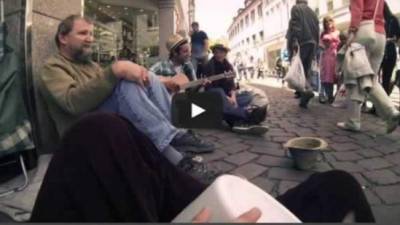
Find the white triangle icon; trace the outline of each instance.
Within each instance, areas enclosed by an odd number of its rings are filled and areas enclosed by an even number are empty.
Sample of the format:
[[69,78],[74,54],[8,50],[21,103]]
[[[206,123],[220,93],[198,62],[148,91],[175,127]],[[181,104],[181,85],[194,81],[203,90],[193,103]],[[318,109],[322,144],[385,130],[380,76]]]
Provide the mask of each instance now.
[[199,115],[205,112],[205,110],[204,109],[200,107],[195,104],[192,103],[191,106],[191,118],[197,117]]

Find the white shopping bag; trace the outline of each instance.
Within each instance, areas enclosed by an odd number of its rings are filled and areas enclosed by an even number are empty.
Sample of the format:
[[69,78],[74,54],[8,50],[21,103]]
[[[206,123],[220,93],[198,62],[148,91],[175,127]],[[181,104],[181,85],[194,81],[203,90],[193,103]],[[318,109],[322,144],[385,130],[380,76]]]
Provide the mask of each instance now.
[[305,89],[306,83],[306,79],[304,70],[303,65],[301,61],[300,54],[300,50],[298,50],[294,57],[293,56],[291,64],[289,67],[287,74],[284,79],[288,84],[288,87],[297,91],[304,91]]

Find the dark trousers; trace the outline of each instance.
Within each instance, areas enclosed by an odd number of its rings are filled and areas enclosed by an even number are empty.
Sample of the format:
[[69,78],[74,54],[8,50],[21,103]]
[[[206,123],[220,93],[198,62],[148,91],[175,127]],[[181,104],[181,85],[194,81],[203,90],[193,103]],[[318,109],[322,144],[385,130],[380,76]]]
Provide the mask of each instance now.
[[237,121],[247,121],[248,119],[248,113],[247,113],[245,108],[250,104],[252,100],[252,96],[248,93],[244,93],[236,95],[238,106],[239,107],[236,107],[230,103],[227,99],[226,94],[222,88],[209,88],[211,89],[207,89],[207,91],[217,93],[222,96],[223,102],[223,111],[224,115],[223,117],[226,122],[230,125],[233,126],[233,124]]
[[66,134],[60,149],[56,151],[47,172],[33,210],[31,221],[56,222],[169,222],[185,207],[204,190],[205,186],[188,175],[180,171],[165,158],[160,153],[148,138],[135,128],[126,120],[114,115],[96,113],[83,119]]
[[[85,117],[66,133],[62,141],[61,148],[55,152],[35,203],[31,218],[31,222],[169,222],[207,187],[179,170],[163,157],[151,142],[142,133],[138,131],[126,120],[114,115],[97,113]],[[302,222],[340,222],[349,211],[354,211],[357,222],[373,222],[374,218],[359,184],[349,173],[338,171],[331,172],[314,174],[306,181],[278,197],[279,201],[295,214]]]
[[316,46],[313,44],[305,44],[300,47],[300,56],[303,66],[306,77],[306,91],[312,91],[311,80],[311,67],[312,61],[315,57],[315,50]]
[[391,42],[388,42],[386,46],[385,53],[381,66],[382,72],[382,85],[388,95],[390,95],[393,89],[393,87],[391,83],[392,74],[396,64],[397,59],[397,55],[396,48],[395,44]]
[[332,83],[324,83],[326,82],[322,83],[323,91],[322,89],[323,95],[324,93],[326,97],[327,96],[329,101],[333,102],[334,98],[334,93],[333,95],[334,88],[334,84]]

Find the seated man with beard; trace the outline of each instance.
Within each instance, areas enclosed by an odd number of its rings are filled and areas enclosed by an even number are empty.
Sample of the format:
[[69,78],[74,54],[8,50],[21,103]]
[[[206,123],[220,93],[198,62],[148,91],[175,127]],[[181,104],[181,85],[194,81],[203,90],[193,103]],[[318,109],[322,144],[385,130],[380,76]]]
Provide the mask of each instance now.
[[39,87],[46,103],[51,117],[55,124],[59,137],[63,136],[66,130],[76,122],[80,117],[89,112],[98,110],[118,113],[126,118],[146,135],[169,161],[186,172],[200,179],[214,175],[207,170],[203,164],[190,157],[185,157],[174,148],[182,145],[202,148],[205,144],[189,132],[175,128],[171,123],[171,101],[170,96],[164,85],[160,82],[159,78],[142,67],[129,61],[117,61],[108,68],[104,69],[90,59],[92,52],[91,48],[94,41],[93,32],[93,23],[88,19],[75,14],[68,17],[60,23],[55,39],[59,51],[47,60],[42,69],[39,80]]

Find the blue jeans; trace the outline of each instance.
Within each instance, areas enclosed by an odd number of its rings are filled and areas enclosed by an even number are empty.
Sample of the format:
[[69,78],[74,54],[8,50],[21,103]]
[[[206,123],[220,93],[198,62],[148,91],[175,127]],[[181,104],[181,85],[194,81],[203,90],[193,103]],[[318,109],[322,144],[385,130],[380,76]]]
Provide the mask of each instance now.
[[211,88],[206,91],[217,93],[221,95],[223,100],[223,106],[224,120],[230,125],[231,125],[236,121],[247,121],[248,119],[248,114],[245,108],[250,104],[252,100],[252,96],[247,92],[244,92],[240,94],[237,94],[236,98],[237,98],[238,107],[236,107],[229,102],[225,93],[223,89],[221,88]]
[[99,108],[100,111],[111,112],[119,114],[126,118],[148,137],[149,137],[159,150],[162,151],[168,146],[174,137],[181,135],[187,131],[175,128],[171,123],[171,97],[164,85],[153,73],[149,73],[149,78],[150,84],[146,87],[142,87],[131,81],[121,80],[115,88],[112,94]]

